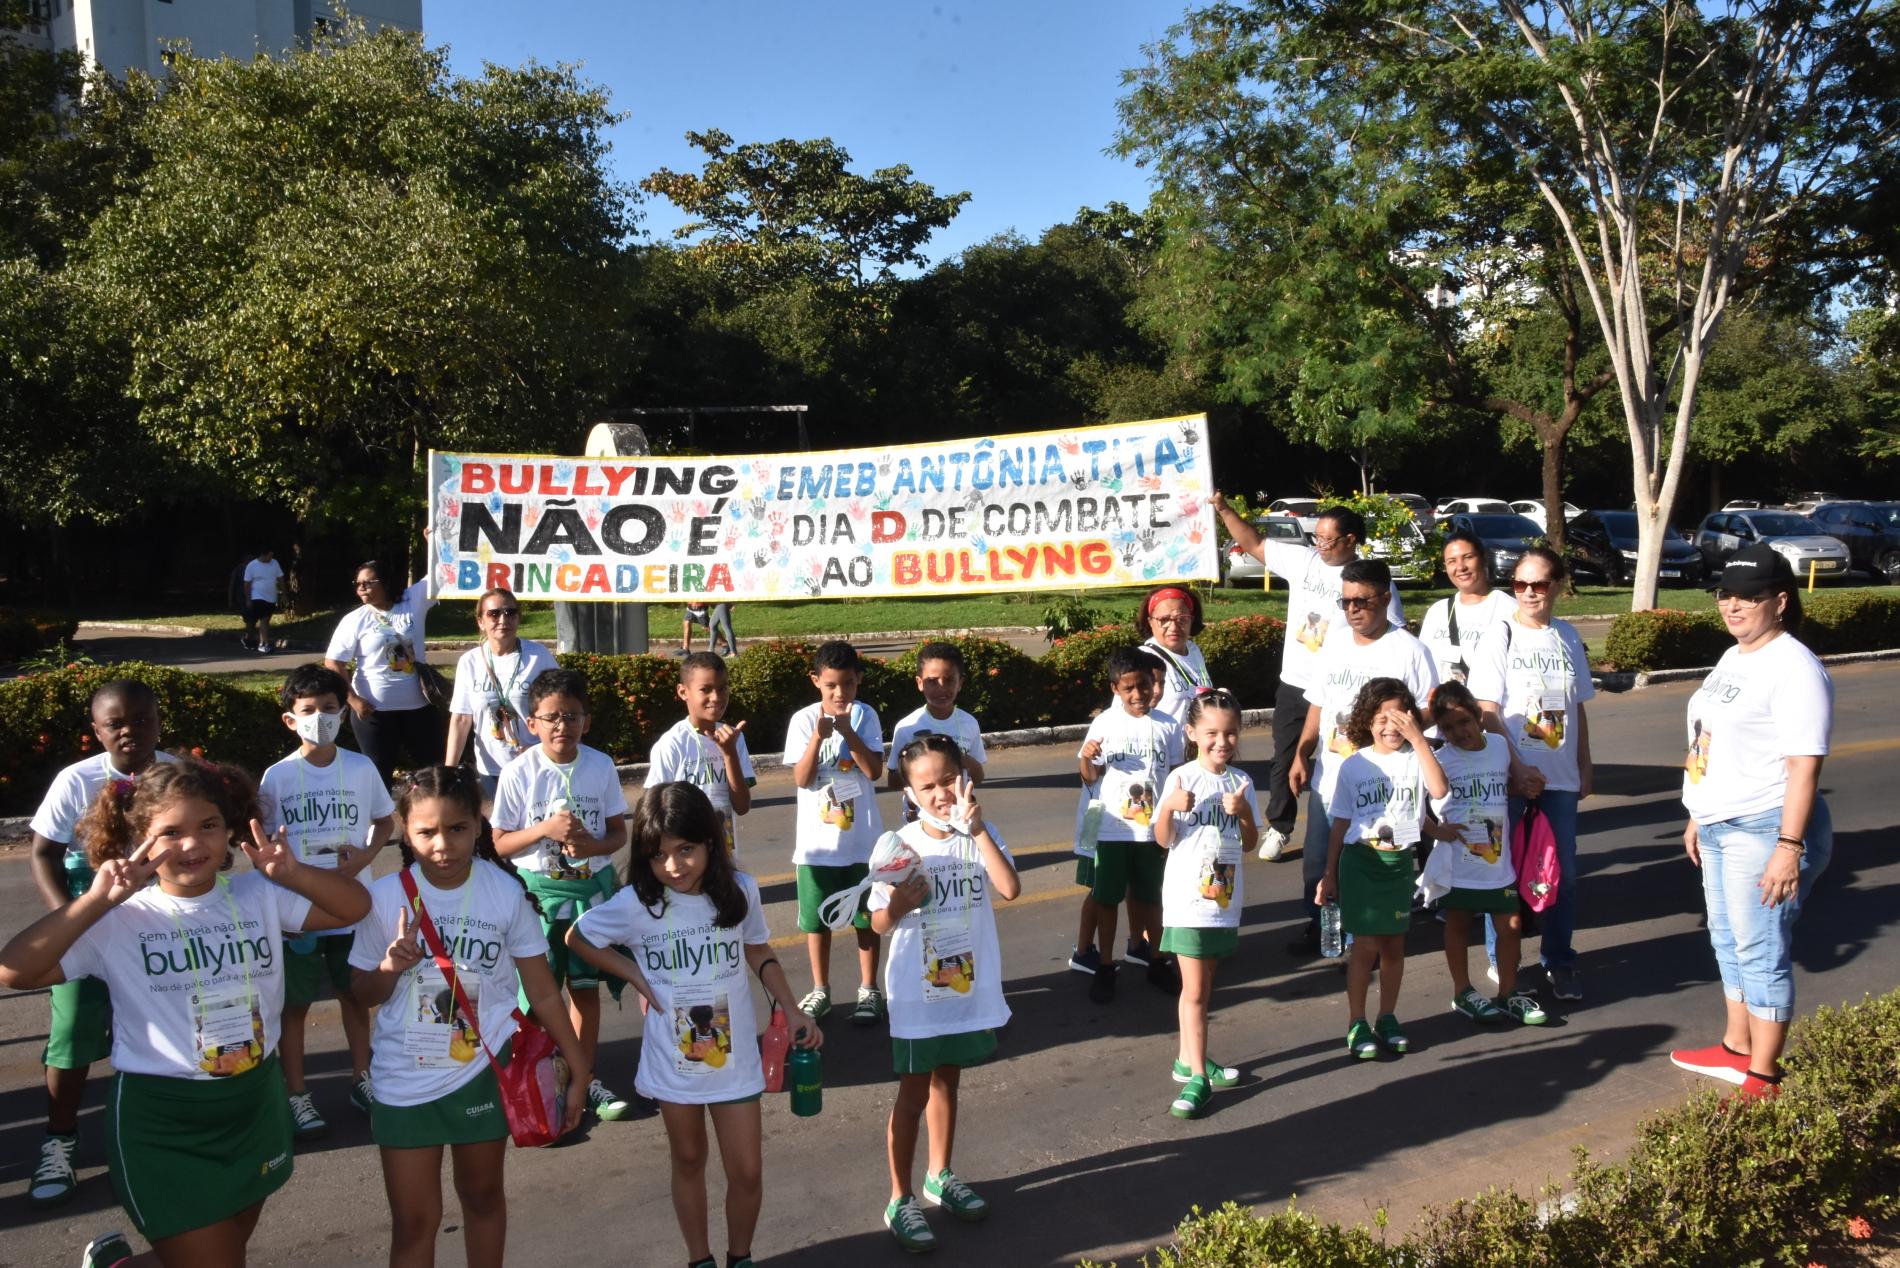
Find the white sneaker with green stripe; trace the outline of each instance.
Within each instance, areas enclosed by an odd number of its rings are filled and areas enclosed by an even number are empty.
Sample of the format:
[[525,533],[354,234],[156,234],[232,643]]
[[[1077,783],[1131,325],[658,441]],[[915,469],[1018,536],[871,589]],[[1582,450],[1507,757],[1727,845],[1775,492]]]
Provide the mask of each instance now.
[[946,1167],[937,1173],[926,1176],[923,1188],[923,1198],[925,1202],[948,1209],[957,1219],[972,1223],[984,1221],[990,1212],[989,1204]]
[[590,1082],[587,1091],[588,1103],[601,1121],[618,1121],[630,1115],[634,1107],[604,1086],[597,1078]]
[[1464,991],[1454,997],[1451,1003],[1452,1010],[1478,1023],[1489,1024],[1504,1020],[1506,1014],[1499,1006],[1474,988],[1467,987]]
[[921,1253],[935,1249],[937,1241],[915,1196],[907,1195],[889,1203],[884,1214],[884,1223],[900,1246],[909,1253]]

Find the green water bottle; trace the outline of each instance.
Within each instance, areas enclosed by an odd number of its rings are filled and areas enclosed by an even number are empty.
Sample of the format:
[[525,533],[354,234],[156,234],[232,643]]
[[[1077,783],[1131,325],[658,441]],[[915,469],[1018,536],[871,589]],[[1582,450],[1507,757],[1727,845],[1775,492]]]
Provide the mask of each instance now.
[[820,1053],[813,1048],[795,1047],[790,1053],[786,1063],[787,1081],[790,1085],[791,1109],[796,1116],[809,1117],[818,1115],[822,1109],[822,1063]]

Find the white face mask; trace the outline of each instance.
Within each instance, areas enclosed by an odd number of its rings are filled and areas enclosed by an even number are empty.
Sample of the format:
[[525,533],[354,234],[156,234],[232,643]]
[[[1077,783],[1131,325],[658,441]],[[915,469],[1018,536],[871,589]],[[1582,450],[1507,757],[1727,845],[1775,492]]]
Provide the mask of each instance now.
[[305,742],[321,746],[334,742],[339,735],[342,723],[341,713],[320,712],[313,714],[291,714],[296,734]]

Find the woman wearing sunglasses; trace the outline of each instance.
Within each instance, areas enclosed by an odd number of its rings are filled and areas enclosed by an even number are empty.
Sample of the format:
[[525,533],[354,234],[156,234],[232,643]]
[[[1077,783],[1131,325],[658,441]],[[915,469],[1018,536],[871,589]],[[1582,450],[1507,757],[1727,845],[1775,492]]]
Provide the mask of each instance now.
[[349,720],[358,749],[375,764],[385,783],[391,781],[399,756],[415,767],[432,765],[442,746],[442,718],[425,694],[418,665],[426,662],[425,617],[435,601],[427,595],[426,577],[397,592],[388,580],[399,575],[373,559],[357,566],[352,586],[361,605],[341,618],[325,651],[324,663],[349,683]]
[[537,742],[526,725],[530,710],[529,686],[542,671],[559,668],[554,656],[543,644],[518,637],[521,606],[512,591],[495,587],[477,600],[476,615],[483,641],[462,655],[455,674],[444,765],[458,766],[472,733],[475,740],[475,765],[486,800],[493,801],[501,770],[520,753]]
[[[1534,547],[1518,561],[1511,585],[1518,609],[1488,630],[1471,658],[1467,685],[1483,711],[1486,728],[1506,737],[1516,754],[1509,811],[1513,827],[1522,818],[1527,801],[1546,817],[1557,844],[1562,874],[1555,903],[1542,914],[1542,963],[1555,999],[1581,1000],[1582,990],[1573,943],[1577,903],[1576,863],[1578,803],[1592,792],[1593,774],[1585,703],[1595,695],[1586,648],[1572,625],[1553,616],[1555,597],[1566,573],[1560,556],[1544,547]],[[1486,917],[1487,953],[1495,968],[1495,931]]]

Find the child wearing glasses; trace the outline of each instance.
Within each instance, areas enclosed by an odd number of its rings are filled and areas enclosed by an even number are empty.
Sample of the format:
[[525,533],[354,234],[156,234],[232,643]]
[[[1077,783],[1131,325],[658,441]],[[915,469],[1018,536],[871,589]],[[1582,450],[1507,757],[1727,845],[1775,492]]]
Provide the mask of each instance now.
[[472,734],[475,742],[475,763],[484,797],[492,804],[502,769],[536,742],[527,722],[530,686],[541,673],[558,667],[554,656],[543,644],[518,637],[521,608],[514,594],[503,587],[486,591],[475,604],[482,642],[462,655],[455,671],[444,765],[458,766]]
[[[613,894],[616,880],[608,858],[626,842],[628,807],[611,757],[582,743],[590,722],[585,678],[575,670],[551,669],[536,676],[529,689],[528,726],[538,741],[502,770],[491,816],[496,852],[515,866],[537,900],[556,984],[566,984],[572,1020],[590,1068],[594,1068],[600,1020],[599,970],[567,952],[566,933],[576,918]],[[588,1101],[602,1121],[618,1121],[633,1112],[631,1106],[594,1079],[588,1089]]]

